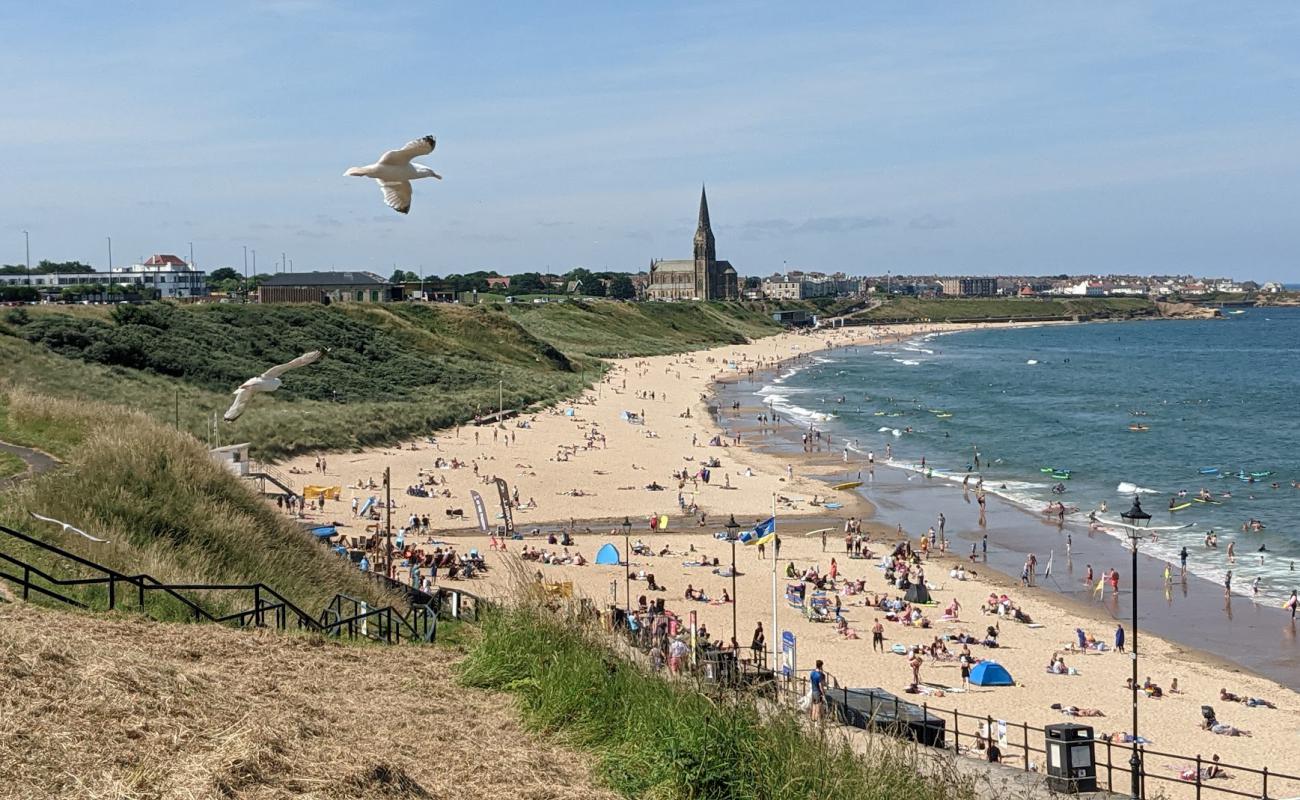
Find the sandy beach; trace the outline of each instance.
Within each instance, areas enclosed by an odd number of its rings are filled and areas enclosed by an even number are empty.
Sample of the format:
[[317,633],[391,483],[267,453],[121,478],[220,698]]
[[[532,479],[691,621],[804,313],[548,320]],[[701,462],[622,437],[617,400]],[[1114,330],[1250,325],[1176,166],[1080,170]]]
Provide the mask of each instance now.
[[[661,596],[680,615],[693,610],[716,638],[731,639],[732,605],[683,599],[688,584],[716,600],[732,583],[709,568],[682,565],[705,556],[729,563],[730,546],[713,538],[731,513],[745,527],[770,515],[775,494],[783,544],[778,587],[784,594],[786,564],[828,572],[834,556],[841,579],[864,580],[866,593],[902,594],[887,587],[877,557],[893,548],[895,521],[884,517],[870,521],[872,559],[849,559],[844,549],[843,520],[871,513],[870,506],[851,492],[831,492],[843,508],[826,509],[828,485],[822,477],[844,472],[836,441],[809,457],[767,446],[759,420],[713,421],[707,408],[717,380],[749,380],[750,372],[821,350],[938,330],[943,326],[897,326],[880,330],[852,329],[795,333],[688,354],[616,361],[599,385],[574,402],[509,420],[503,426],[461,427],[403,447],[326,455],[324,476],[311,455],[285,463],[299,484],[342,485],[341,498],[312,517],[341,523],[345,536],[363,536],[365,524],[350,517],[349,505],[383,491],[355,487],[381,482],[384,467],[392,468],[394,532],[412,514],[429,516],[434,539],[452,540],[458,549],[488,551],[488,537],[466,531],[474,525],[470,490],[480,491],[493,518],[499,510],[491,477],[502,476],[519,495],[516,530],[571,523],[579,536],[572,548],[590,561],[605,541],[623,542],[611,529],[626,516],[633,522],[633,537],[668,555],[632,558],[632,571],[651,571],[666,590],[656,595],[634,580],[631,595]],[[1106,716],[1081,720],[1109,733],[1130,730],[1129,657],[1111,652],[1087,654],[1069,648],[1078,627],[1110,645],[1115,623],[1083,612],[1044,589],[1025,588],[978,563],[964,582],[949,578],[950,565],[936,557],[925,567],[936,605],[924,611],[934,625],[926,630],[884,621],[886,645],[929,644],[936,636],[964,632],[982,640],[989,625],[1000,627],[997,650],[972,645],[973,655],[1003,663],[1016,679],[1016,687],[971,689],[925,697],[933,706],[1037,725],[1068,720],[1052,703],[1099,709]],[[1300,725],[1300,696],[1277,683],[1189,653],[1187,648],[1142,633],[1140,674],[1168,690],[1176,677],[1181,693],[1141,699],[1141,732],[1155,750],[1223,757],[1223,761],[1295,772],[1293,751]],[[832,624],[808,621],[780,600],[780,627],[797,635],[801,670],[820,657],[840,685],[901,691],[912,680],[905,656],[872,652],[870,630],[877,613],[856,596],[841,596],[843,614],[860,639],[841,638]],[[740,547],[736,637],[746,646],[757,622],[771,628],[771,566],[752,548]],[[529,564],[549,580],[572,581],[576,590],[600,602],[623,601],[623,567]],[[1009,595],[1033,620],[1033,627],[979,611],[990,592]],[[920,679],[943,686],[960,687],[958,662],[926,658]],[[1251,732],[1253,737],[1224,737],[1200,729],[1202,704],[1213,705],[1221,721]],[[1271,701],[1277,710],[1219,701],[1219,688]],[[490,595],[505,592],[503,569],[466,587]],[[489,563],[518,555],[523,545],[558,550],[532,537],[508,543],[510,556],[490,552]],[[1147,771],[1172,776],[1188,764],[1151,756]],[[405,490],[431,477],[439,482],[429,490],[450,496],[412,497]],[[1057,652],[1076,675],[1048,674],[1046,666]],[[1258,791],[1252,778],[1218,779],[1235,791]],[[673,473],[693,475],[715,457],[708,484]],[[1270,796],[1300,795],[1300,787],[1273,783]],[[648,519],[669,514],[669,533],[650,530]],[[954,621],[940,618],[954,598],[962,607]],[[805,532],[832,527],[824,553],[821,538]],[[463,509],[466,519],[449,518],[446,509]],[[683,514],[679,501],[699,511]]]

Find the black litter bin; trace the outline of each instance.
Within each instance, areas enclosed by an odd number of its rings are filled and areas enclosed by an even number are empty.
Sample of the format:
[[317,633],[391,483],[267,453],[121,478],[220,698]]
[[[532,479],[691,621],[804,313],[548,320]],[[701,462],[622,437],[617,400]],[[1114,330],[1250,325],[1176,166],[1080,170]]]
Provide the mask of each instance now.
[[1047,785],[1053,790],[1064,793],[1097,792],[1097,783],[1093,727],[1071,723],[1045,725],[1047,761]]

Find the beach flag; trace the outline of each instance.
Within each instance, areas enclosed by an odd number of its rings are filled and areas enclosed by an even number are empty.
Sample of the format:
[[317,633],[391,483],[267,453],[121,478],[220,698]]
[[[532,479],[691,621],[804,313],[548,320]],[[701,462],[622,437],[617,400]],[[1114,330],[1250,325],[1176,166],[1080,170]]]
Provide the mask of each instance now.
[[756,544],[766,544],[774,538],[775,534],[775,518],[774,516],[765,521],[760,523],[751,530],[747,531],[740,535],[739,539],[742,543],[747,545]]

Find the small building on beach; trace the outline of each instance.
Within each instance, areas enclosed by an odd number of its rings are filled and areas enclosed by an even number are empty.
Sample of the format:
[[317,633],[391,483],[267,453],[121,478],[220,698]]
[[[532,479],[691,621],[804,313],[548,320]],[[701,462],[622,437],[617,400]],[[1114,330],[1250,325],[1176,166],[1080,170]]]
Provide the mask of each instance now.
[[386,279],[368,271],[316,271],[300,273],[282,273],[270,276],[258,288],[255,293],[257,302],[264,303],[383,303],[401,300],[403,293],[401,286],[392,284]]

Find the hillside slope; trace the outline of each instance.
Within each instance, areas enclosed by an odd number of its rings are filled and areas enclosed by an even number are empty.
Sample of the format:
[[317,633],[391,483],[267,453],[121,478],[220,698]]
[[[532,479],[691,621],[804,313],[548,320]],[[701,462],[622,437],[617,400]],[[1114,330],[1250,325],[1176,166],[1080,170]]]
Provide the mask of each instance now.
[[355,648],[311,638],[78,615],[0,601],[0,794],[28,798],[104,797],[125,798],[508,798],[512,800],[603,800],[614,796],[591,783],[586,759],[521,730],[507,700],[455,684],[449,667],[458,654],[440,647]]
[[602,368],[597,358],[615,355],[648,355],[741,341],[780,330],[760,309],[736,304],[627,304],[608,302],[573,302],[531,307],[394,304],[385,306],[237,305],[78,307],[14,308],[0,317],[0,383],[58,398],[112,403],[140,410],[206,440],[213,419],[228,407],[232,390],[246,379],[310,349],[327,349],[328,356],[309,368],[290,373],[276,395],[258,397],[236,423],[218,425],[222,443],[250,441],[257,458],[274,459],[314,449],[337,450],[387,444],[471,419],[476,413],[550,403],[573,394]]

